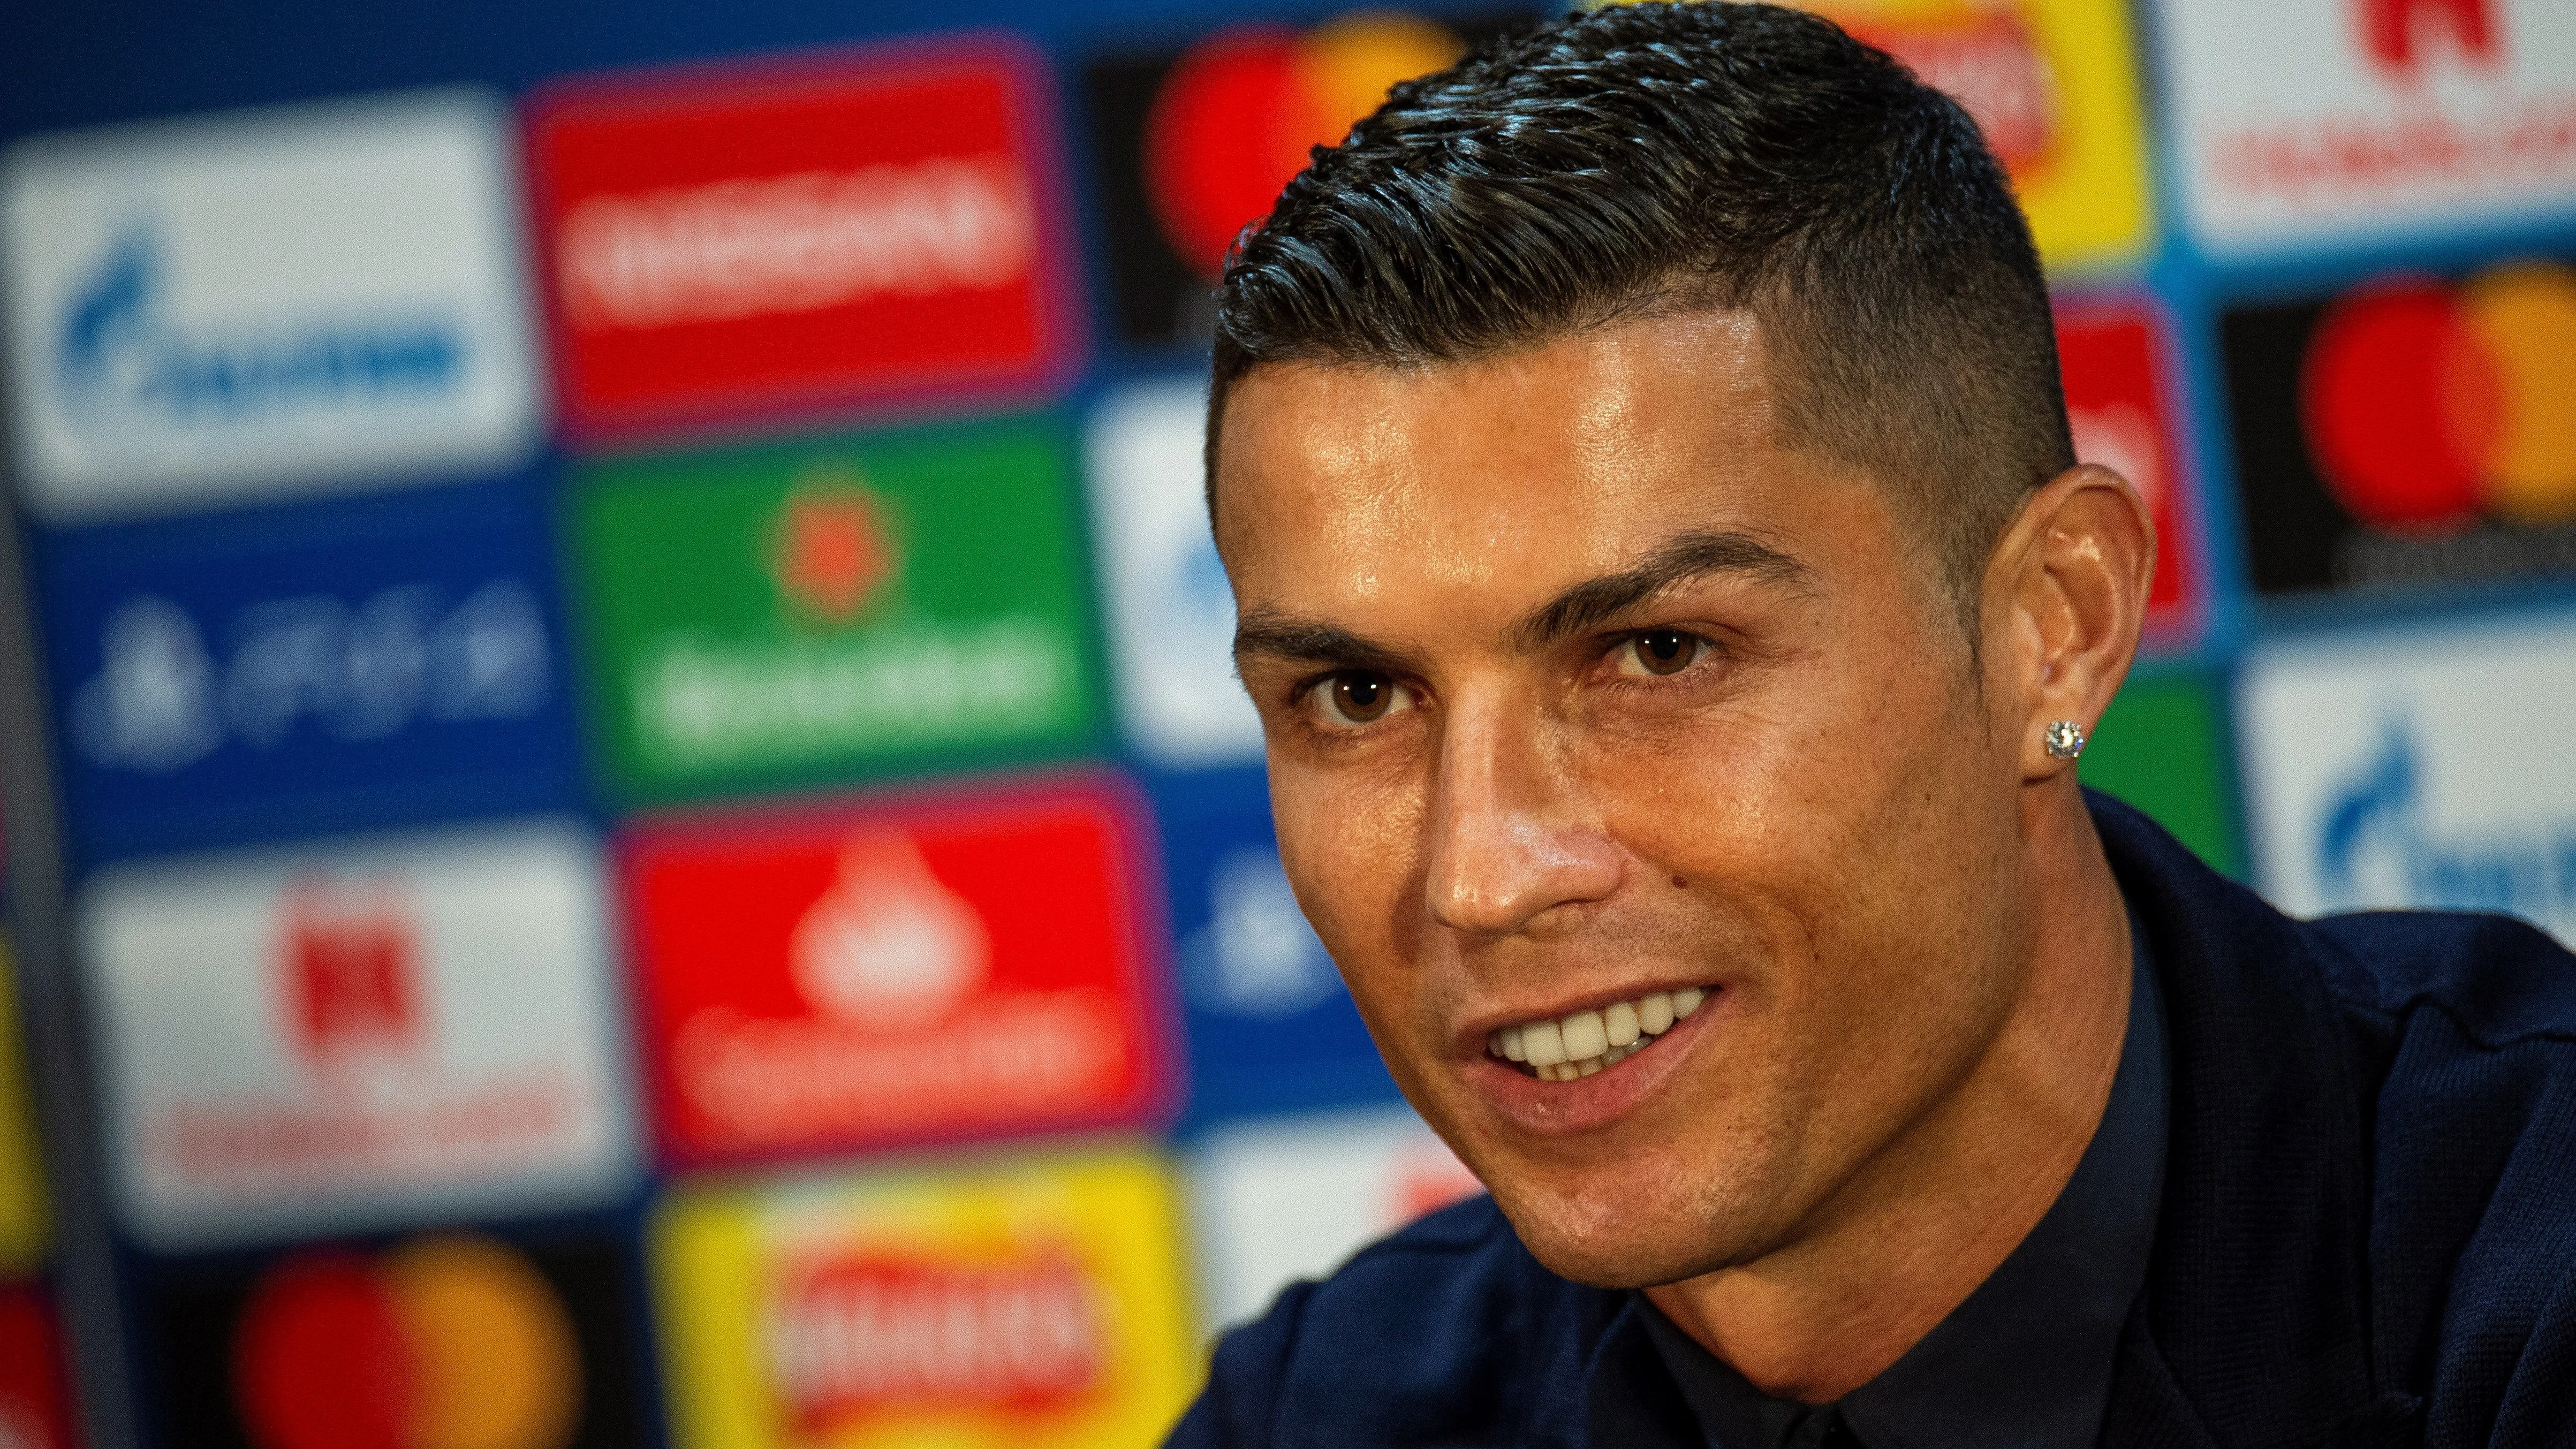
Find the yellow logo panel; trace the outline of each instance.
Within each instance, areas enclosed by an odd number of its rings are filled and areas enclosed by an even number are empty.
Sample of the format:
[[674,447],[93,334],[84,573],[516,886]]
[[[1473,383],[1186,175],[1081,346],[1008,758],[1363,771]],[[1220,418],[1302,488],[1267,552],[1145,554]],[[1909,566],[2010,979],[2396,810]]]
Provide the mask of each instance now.
[[1807,0],[1803,7],[1832,19],[1856,36],[1892,53],[1925,81],[1957,97],[1979,123],[2012,176],[2044,260],[2051,269],[2091,270],[2134,261],[2145,250],[2152,224],[2143,107],[2125,0]]
[[47,1235],[46,1209],[21,1035],[14,965],[5,942],[0,942],[0,1272],[15,1274],[33,1271],[44,1253]]
[[1160,1162],[1140,1150],[1114,1150],[939,1172],[891,1173],[684,1192],[662,1205],[653,1232],[656,1289],[668,1347],[675,1439],[682,1449],[1103,1449],[1157,1443],[1195,1391],[1202,1372],[1181,1283],[1173,1188]]

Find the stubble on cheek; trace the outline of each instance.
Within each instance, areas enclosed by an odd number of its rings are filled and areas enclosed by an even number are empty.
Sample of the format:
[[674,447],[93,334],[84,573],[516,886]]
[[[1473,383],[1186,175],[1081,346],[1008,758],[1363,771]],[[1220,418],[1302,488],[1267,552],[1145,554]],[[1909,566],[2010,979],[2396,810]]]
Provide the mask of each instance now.
[[1947,789],[1925,787],[1945,766],[1940,730],[1873,754],[1855,746],[1849,731],[1811,718],[1799,729],[1780,719],[1765,759],[1699,791],[1658,791],[1655,809],[1622,834],[1688,887],[1671,891],[1654,941],[1605,939],[1600,945],[1702,961],[1726,989],[1720,1018],[1664,1101],[1595,1142],[1492,1145],[1487,1181],[1535,1254],[1561,1275],[1618,1287],[1667,1282],[1752,1261],[1797,1238],[1924,1102],[1964,1069],[1994,991],[1988,981],[1926,977],[1928,963],[1972,959],[1979,907],[1956,899],[1959,883],[1984,873],[1971,859],[1983,847],[1945,832]]
[[1418,840],[1423,813],[1422,797],[1399,777],[1358,778],[1284,764],[1274,755],[1270,768],[1274,817],[1282,862],[1304,914],[1336,965],[1381,1055],[1411,1099],[1413,1063],[1423,1055],[1436,988],[1421,964],[1427,946]]

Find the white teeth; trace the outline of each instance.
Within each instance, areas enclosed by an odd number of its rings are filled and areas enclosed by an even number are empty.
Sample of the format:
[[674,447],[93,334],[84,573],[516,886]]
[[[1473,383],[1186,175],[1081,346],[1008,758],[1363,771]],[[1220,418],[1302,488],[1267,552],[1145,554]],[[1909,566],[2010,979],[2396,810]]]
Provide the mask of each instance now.
[[1558,1023],[1554,1021],[1540,1021],[1526,1024],[1521,1029],[1526,1061],[1533,1065],[1543,1067],[1552,1066],[1567,1060],[1568,1054],[1560,1032]]
[[1708,990],[1694,987],[1668,993],[1659,992],[1599,1009],[1576,1012],[1557,1019],[1535,1021],[1489,1033],[1487,1045],[1490,1055],[1527,1066],[1542,1081],[1570,1081],[1597,1073],[1637,1052],[1681,1019],[1693,1014],[1709,997]]
[[1627,1002],[1619,1002],[1608,1007],[1602,1014],[1609,1046],[1615,1049],[1632,1045],[1640,1035],[1639,1015],[1635,1006]]
[[1596,1011],[1582,1011],[1562,1017],[1559,1023],[1564,1049],[1568,1058],[1579,1063],[1598,1056],[1606,1050],[1610,1044],[1601,1015]]
[[1657,992],[1642,998],[1637,1005],[1641,1032],[1647,1035],[1656,1035],[1668,1029],[1675,1019],[1672,999],[1669,993]]

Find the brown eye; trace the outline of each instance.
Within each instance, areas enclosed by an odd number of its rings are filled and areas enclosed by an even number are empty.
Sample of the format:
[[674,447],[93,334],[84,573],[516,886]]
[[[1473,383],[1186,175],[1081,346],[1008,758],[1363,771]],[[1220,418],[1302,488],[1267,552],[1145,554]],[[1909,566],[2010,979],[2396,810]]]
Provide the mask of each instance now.
[[1381,676],[1363,674],[1338,676],[1332,683],[1332,703],[1337,714],[1353,723],[1370,723],[1383,716],[1392,702],[1393,690],[1392,684]]
[[1635,661],[1635,672],[1659,676],[1677,673],[1695,661],[1704,642],[1696,636],[1670,627],[1644,631],[1633,638],[1624,652]]
[[1333,676],[1317,685],[1318,702],[1330,722],[1343,726],[1362,726],[1374,723],[1390,713],[1409,707],[1409,697],[1404,687],[1382,674],[1363,671],[1350,671]]

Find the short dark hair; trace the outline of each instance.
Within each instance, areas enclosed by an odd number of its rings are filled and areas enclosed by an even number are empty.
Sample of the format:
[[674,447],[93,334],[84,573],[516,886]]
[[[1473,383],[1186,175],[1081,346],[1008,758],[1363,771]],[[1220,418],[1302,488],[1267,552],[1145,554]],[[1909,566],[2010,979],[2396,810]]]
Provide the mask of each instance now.
[[2044,275],[2007,177],[1966,112],[1883,53],[1808,14],[1763,4],[1697,2],[1607,7],[1510,36],[1442,72],[1402,84],[1336,148],[1318,148],[1266,220],[1240,238],[1222,276],[1213,360],[1207,460],[1212,513],[1217,433],[1230,387],[1258,364],[1295,361],[1403,367],[1475,359],[1546,343],[1621,318],[1680,311],[1748,308],[1762,326],[1784,445],[1811,448],[1879,478],[1920,528],[1974,638],[1977,586],[1994,543],[2030,491],[2074,463]]

